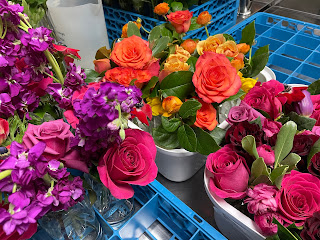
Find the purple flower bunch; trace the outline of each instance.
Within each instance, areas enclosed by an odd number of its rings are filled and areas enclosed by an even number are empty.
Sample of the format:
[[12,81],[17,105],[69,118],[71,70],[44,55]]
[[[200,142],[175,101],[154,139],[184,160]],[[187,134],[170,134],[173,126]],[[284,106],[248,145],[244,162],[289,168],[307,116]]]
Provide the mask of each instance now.
[[30,224],[34,223],[48,212],[51,211],[66,210],[78,202],[83,200],[84,190],[82,186],[82,180],[78,177],[73,178],[73,180],[68,179],[69,174],[60,162],[56,160],[48,160],[42,155],[46,147],[45,142],[40,142],[31,148],[26,150],[20,143],[12,142],[10,150],[10,156],[3,161],[0,165],[0,191],[8,195],[9,208],[0,208],[0,223],[7,236],[16,230],[20,235],[26,231]]
[[51,30],[41,27],[35,29],[29,28],[25,17],[22,13],[23,9],[20,5],[9,2],[5,0],[0,0],[0,16],[2,24],[0,26],[0,117],[5,118],[13,116],[15,111],[22,117],[25,116],[29,118],[29,112],[32,112],[39,104],[39,95],[38,86],[42,86],[49,81],[48,77],[51,73],[47,65],[48,62],[44,52],[52,45]]
[[141,90],[134,86],[127,87],[114,83],[106,82],[100,84],[100,88],[97,89],[93,87],[87,89],[82,99],[77,99],[73,100],[74,114],[80,121],[77,125],[75,137],[70,145],[79,147],[83,156],[97,157],[101,156],[102,152],[106,149],[111,142],[120,142],[120,137],[124,140],[124,129],[127,128],[127,122],[130,116],[130,112],[137,103],[141,102],[141,98],[142,94]]

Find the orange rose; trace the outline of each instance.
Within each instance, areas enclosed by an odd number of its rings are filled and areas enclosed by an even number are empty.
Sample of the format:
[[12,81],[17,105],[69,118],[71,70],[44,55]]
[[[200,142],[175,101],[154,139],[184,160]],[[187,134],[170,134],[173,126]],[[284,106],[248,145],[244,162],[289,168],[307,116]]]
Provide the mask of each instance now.
[[178,34],[179,32],[179,34],[187,32],[189,30],[191,23],[191,19],[193,15],[193,13],[188,10],[184,10],[186,11],[179,11],[173,12],[166,16],[175,29]]
[[207,129],[207,130],[211,131],[216,127],[218,123],[216,119],[216,117],[217,113],[215,108],[210,104],[205,102],[200,99],[197,98],[197,99],[202,105],[202,106],[197,112],[196,116],[196,120],[194,124],[196,126],[203,129]]
[[178,97],[174,96],[169,96],[165,98],[162,103],[162,107],[164,110],[163,116],[168,117],[178,112],[180,108],[183,103],[182,102]]
[[170,9],[169,5],[167,4],[169,3],[164,3],[166,2],[162,3],[161,3],[157,5],[154,9],[154,13],[158,14],[159,15],[163,15],[167,14]]
[[136,69],[142,69],[147,66],[152,59],[152,52],[149,46],[148,42],[137,36],[133,35],[133,36],[124,39],[120,42],[116,43],[111,55],[110,59],[120,67],[130,67]]
[[95,66],[95,71],[99,73],[101,73],[110,69],[111,69],[110,60],[106,58],[105,59],[101,59],[95,60],[93,62]]
[[[122,31],[121,39],[122,38],[127,38],[128,37],[127,33],[128,27],[128,23],[127,23],[123,26]],[[140,29],[142,25],[141,24],[141,23],[134,22],[138,27]]]
[[202,11],[204,12],[201,12],[197,18],[196,23],[203,26],[208,24],[212,18],[211,14],[207,11]]
[[243,53],[239,53],[231,62],[231,65],[236,68],[237,72],[238,71],[244,67],[244,55]]
[[218,46],[216,50],[216,53],[221,54],[223,54],[229,57],[236,57],[239,53],[239,51],[235,42],[230,40],[231,41],[226,41],[226,42]]
[[245,43],[239,43],[241,44],[237,44],[237,47],[239,52],[244,54],[248,53],[248,52],[250,49],[250,45],[249,45]]
[[197,44],[199,41],[200,40],[195,40],[197,41],[190,39],[188,39],[184,41],[181,45],[181,47],[187,51],[191,54],[194,52],[197,46]]
[[211,103],[215,102],[219,103],[231,96],[236,94],[239,90],[241,86],[241,82],[240,78],[237,74],[236,70],[225,55],[218,54],[211,52],[206,52],[200,56],[196,64],[196,68],[195,72],[193,76],[193,83],[195,87],[196,92],[201,99],[207,103]]
[[216,52],[216,50],[218,47],[220,45],[226,42],[226,40],[223,34],[216,34],[218,35],[211,36],[206,39],[207,40],[200,41],[197,45],[197,51],[199,55],[201,55],[205,52],[207,51]]
[[105,77],[104,80],[112,82],[115,82],[125,86],[129,86],[131,82],[135,77],[135,73],[133,69],[131,68],[130,68],[117,67],[110,70],[109,70],[105,73]]

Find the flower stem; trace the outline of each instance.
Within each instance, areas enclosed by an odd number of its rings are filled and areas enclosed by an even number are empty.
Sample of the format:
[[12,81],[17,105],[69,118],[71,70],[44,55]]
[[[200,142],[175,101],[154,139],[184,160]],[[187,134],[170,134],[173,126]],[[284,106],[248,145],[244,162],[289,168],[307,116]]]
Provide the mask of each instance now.
[[0,173],[0,180],[1,180],[11,175],[12,171],[13,170],[6,170],[1,172]]
[[252,52],[252,48],[251,46],[249,53],[249,63],[251,66],[251,60]]
[[210,36],[208,30],[207,25],[204,26],[206,31],[207,37],[209,37]]
[[56,81],[57,83],[61,83],[60,82],[58,79],[51,75],[46,72],[44,72],[44,74]]
[[1,34],[1,39],[4,39],[5,35],[6,37],[7,30],[8,28],[7,23],[4,19],[4,31],[2,35]]
[[50,53],[48,49],[44,51],[44,53],[53,69],[56,74],[58,79],[57,79],[59,83],[63,85],[64,81],[64,77],[63,76],[60,68],[56,60],[52,54]]
[[17,189],[17,185],[18,184],[14,183],[12,193],[15,193]]
[[141,24],[141,28],[147,33],[150,34],[149,30],[148,32]]

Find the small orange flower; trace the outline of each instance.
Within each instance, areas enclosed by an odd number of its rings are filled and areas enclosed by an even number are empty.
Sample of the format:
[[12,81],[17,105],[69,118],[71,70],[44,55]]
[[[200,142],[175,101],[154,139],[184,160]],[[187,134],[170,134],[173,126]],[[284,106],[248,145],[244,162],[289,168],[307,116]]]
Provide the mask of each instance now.
[[199,41],[200,40],[195,40],[197,41],[190,39],[188,39],[184,41],[181,45],[181,47],[182,47],[191,54],[194,52],[197,46],[197,44]]
[[246,54],[250,49],[250,45],[249,45],[245,43],[239,43],[241,44],[237,44],[237,47],[240,53]]
[[221,54],[223,54],[229,57],[236,57],[239,53],[236,43],[233,41],[226,41],[226,42],[218,46],[216,50],[216,53]]
[[167,14],[170,9],[169,5],[167,5],[169,4],[164,2],[159,4],[154,8],[154,13],[158,14],[159,15],[163,15]]
[[[127,38],[128,37],[127,33],[128,27],[128,23],[127,23],[123,26],[122,31],[121,39],[122,38]],[[135,22],[134,22],[138,27],[140,29],[142,25],[141,25],[140,21],[139,23]]]
[[180,108],[183,103],[182,102],[178,97],[174,96],[169,96],[165,98],[162,103],[162,108],[164,109],[165,113],[164,112],[163,116],[168,117],[178,112]]
[[203,26],[208,24],[212,18],[212,17],[211,13],[210,15],[208,11],[205,11],[201,12],[199,16],[197,18],[196,23]]

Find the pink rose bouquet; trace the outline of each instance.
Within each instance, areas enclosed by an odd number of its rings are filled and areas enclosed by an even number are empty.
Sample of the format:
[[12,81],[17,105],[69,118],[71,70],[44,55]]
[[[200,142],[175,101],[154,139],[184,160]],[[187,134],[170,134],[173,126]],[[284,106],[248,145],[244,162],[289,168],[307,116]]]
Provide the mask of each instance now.
[[[320,136],[318,126],[318,113],[320,94],[315,87],[319,85],[320,81],[315,82],[309,87],[291,87],[280,83],[274,80],[264,83],[258,82],[246,95],[239,106],[232,107],[229,112],[227,121],[230,125],[225,134],[224,144],[220,150],[207,156],[206,169],[212,173],[209,183],[210,190],[220,197],[234,199],[242,204],[247,204],[247,215],[251,216],[264,234],[272,239],[299,239],[287,236],[301,236],[302,240],[316,239],[320,232],[314,228],[319,228],[320,192]],[[285,230],[287,238],[282,237]]]

